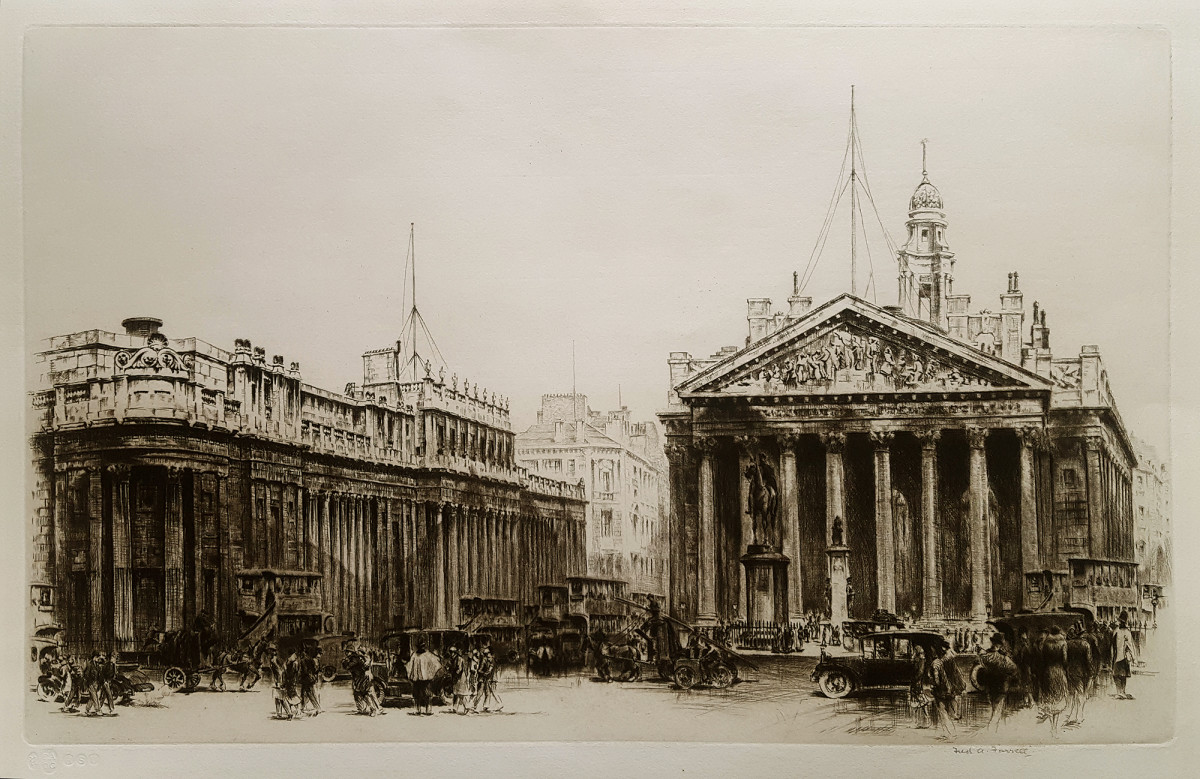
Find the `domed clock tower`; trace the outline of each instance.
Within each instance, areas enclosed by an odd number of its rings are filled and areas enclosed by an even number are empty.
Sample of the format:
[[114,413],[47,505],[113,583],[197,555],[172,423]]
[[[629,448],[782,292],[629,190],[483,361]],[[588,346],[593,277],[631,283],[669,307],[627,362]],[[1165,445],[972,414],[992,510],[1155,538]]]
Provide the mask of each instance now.
[[945,330],[948,324],[946,300],[952,289],[954,254],[947,245],[945,235],[947,225],[941,194],[928,180],[925,151],[926,141],[922,140],[922,180],[910,198],[907,241],[898,253],[899,271],[898,303],[906,316],[929,322]]

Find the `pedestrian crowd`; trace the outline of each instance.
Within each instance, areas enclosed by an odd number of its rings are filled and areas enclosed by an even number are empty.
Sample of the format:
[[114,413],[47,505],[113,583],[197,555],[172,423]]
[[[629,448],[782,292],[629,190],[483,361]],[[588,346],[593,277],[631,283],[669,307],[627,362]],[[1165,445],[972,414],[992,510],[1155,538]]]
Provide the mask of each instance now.
[[94,652],[84,663],[73,655],[59,653],[55,648],[43,653],[39,661],[39,694],[45,692],[47,697],[62,698],[61,711],[68,713],[79,713],[82,705],[85,716],[119,716],[114,707],[118,701],[125,704],[129,694],[118,673],[115,653]]
[[[1086,702],[1100,691],[1106,670],[1111,676],[1115,688],[1114,699],[1132,700],[1125,686],[1139,655],[1126,613],[1121,613],[1116,622],[1075,622],[1064,631],[1057,623],[1031,630],[1018,628],[1011,640],[999,631],[985,637],[988,647],[979,653],[970,679],[990,708],[987,729],[997,731],[1013,694],[1018,704],[1035,707],[1038,722],[1049,722],[1052,736],[1057,737],[1060,728],[1074,728],[1083,723]],[[965,684],[954,660],[959,646],[975,647],[980,640],[972,630],[964,642],[960,631],[954,632],[932,652],[936,656],[929,658],[917,649],[913,661],[917,666],[909,697],[920,725],[927,719],[940,728],[942,738],[954,736],[953,720],[961,718],[960,703]]]

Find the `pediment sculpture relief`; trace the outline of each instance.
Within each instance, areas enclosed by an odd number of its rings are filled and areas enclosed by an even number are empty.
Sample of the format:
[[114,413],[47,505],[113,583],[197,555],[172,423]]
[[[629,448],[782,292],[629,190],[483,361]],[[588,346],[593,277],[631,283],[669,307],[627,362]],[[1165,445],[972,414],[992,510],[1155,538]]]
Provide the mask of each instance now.
[[801,348],[760,365],[723,387],[723,391],[753,393],[776,393],[800,390],[815,392],[844,391],[935,390],[951,390],[967,387],[991,387],[992,383],[962,366],[943,362],[924,350],[910,348],[878,335],[862,334],[845,329],[838,329],[818,337]]

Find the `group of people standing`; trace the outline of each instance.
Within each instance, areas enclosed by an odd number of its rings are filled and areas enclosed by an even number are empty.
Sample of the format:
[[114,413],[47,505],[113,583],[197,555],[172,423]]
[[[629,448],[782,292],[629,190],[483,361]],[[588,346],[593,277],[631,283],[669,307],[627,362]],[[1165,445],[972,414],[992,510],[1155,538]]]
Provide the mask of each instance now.
[[1019,690],[1024,702],[1036,708],[1039,722],[1049,722],[1052,735],[1057,736],[1060,726],[1070,728],[1083,724],[1086,701],[1098,692],[1105,669],[1110,672],[1115,688],[1113,697],[1119,700],[1132,700],[1125,686],[1138,656],[1138,649],[1128,625],[1128,615],[1122,611],[1116,623],[1093,622],[1086,624],[1077,621],[1065,630],[1057,624],[1034,631],[1018,630],[1011,648],[1003,634],[993,635],[988,649],[980,655],[975,683],[987,696],[992,709],[989,725],[996,728],[1003,715],[1010,690]]
[[496,692],[496,664],[490,649],[487,645],[466,651],[454,645],[448,649],[445,665],[445,672],[452,691],[452,712],[462,714],[496,711],[502,711],[503,703]]
[[118,716],[115,707],[117,694],[114,689],[117,681],[116,658],[114,653],[95,652],[82,665],[73,655],[59,655],[56,650],[43,655],[38,667],[44,679],[50,679],[61,692],[63,704],[60,710],[66,713],[77,713],[83,704],[85,716]]
[[271,683],[276,718],[289,720],[318,716],[322,712],[318,691],[319,676],[320,672],[317,658],[300,649],[293,650],[285,659],[275,645],[269,645],[263,656],[262,670]]

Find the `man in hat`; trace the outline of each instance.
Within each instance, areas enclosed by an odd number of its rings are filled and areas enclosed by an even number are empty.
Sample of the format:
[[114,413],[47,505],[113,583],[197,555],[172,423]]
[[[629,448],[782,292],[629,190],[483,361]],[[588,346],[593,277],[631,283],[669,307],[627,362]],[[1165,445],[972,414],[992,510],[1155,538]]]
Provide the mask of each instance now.
[[1128,627],[1128,612],[1122,611],[1119,615],[1117,628],[1113,633],[1113,658],[1112,671],[1114,682],[1118,690],[1114,697],[1121,700],[1133,700],[1133,696],[1127,693],[1126,688],[1127,681],[1131,673],[1131,667],[1136,657],[1136,649],[1132,635]]
[[409,678],[413,686],[413,694],[416,710],[414,714],[432,715],[431,704],[430,684],[441,669],[441,663],[437,656],[428,651],[428,640],[422,635],[417,642],[417,650],[408,661],[406,669]]
[[472,694],[471,681],[471,675],[466,658],[462,653],[457,645],[452,645],[449,650],[446,665],[448,679],[453,686],[451,712],[467,715],[467,698]]
[[115,710],[114,688],[116,684],[116,657],[115,652],[107,656],[102,653],[100,657],[100,664],[98,672],[98,691],[100,695],[100,701],[97,705],[98,712],[103,707],[107,708],[106,716],[119,716]]
[[99,716],[101,703],[100,687],[101,665],[105,657],[99,652],[94,652],[89,661],[85,666],[83,672],[83,682],[88,694],[88,699],[85,709],[86,716]]

